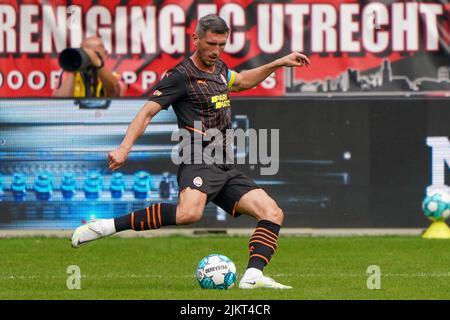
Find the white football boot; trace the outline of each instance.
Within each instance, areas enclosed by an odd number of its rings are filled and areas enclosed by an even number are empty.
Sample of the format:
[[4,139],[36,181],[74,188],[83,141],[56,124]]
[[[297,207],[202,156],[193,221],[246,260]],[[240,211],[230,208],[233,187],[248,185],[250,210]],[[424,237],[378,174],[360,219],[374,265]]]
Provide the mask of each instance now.
[[245,273],[242,278],[239,284],[239,289],[256,289],[260,288],[279,289],[292,289],[292,287],[277,282],[273,279],[262,274],[262,271],[254,268],[249,268]]
[[116,232],[114,225],[114,219],[101,219],[97,220],[94,220],[75,229],[72,235],[72,239],[71,240],[73,248],[78,248],[83,245],[92,241],[112,234]]

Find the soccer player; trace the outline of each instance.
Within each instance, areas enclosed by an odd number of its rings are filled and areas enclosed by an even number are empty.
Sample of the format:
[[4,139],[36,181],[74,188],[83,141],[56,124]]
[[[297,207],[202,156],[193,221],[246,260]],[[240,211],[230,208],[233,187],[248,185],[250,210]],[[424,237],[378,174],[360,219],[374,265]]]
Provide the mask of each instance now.
[[[261,288],[288,289],[292,288],[263,275],[263,270],[276,250],[279,233],[283,220],[283,212],[272,198],[250,178],[228,164],[220,163],[207,164],[204,158],[199,165],[196,153],[192,151],[189,159],[180,165],[178,171],[179,195],[178,204],[154,203],[145,208],[114,219],[100,219],[78,227],[72,235],[72,246],[76,248],[87,242],[125,230],[131,229],[137,231],[155,229],[165,226],[191,224],[201,219],[206,204],[211,201],[234,217],[244,214],[254,217],[258,222],[249,242],[249,260],[247,268],[239,283],[239,288],[246,289]],[[196,29],[192,36],[196,50],[192,55],[167,72],[157,85],[151,96],[131,122],[119,147],[108,154],[110,170],[116,170],[123,165],[134,143],[142,135],[154,116],[160,111],[172,105],[177,117],[179,128],[190,130],[193,135],[204,135],[206,130],[214,128],[223,133],[231,127],[231,112],[228,91],[240,91],[253,88],[280,67],[301,67],[310,65],[308,58],[299,52],[295,52],[256,68],[238,73],[229,69],[219,57],[224,50],[229,34],[229,29],[225,21],[216,15],[208,15],[199,19]],[[201,122],[201,128],[195,127],[194,122]],[[219,141],[225,147],[229,141]]]

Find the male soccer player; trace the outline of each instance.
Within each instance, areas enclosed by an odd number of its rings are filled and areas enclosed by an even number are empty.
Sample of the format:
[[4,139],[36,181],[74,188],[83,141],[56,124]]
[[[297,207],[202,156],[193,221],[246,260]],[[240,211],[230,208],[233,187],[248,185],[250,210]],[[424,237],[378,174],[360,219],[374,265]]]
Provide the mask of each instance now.
[[[191,224],[201,219],[206,204],[211,200],[235,218],[244,213],[257,219],[257,226],[249,242],[250,255],[247,269],[240,281],[239,288],[246,289],[261,288],[288,289],[292,288],[263,275],[263,270],[276,250],[280,227],[283,221],[283,212],[272,198],[252,180],[230,165],[222,163],[206,163],[204,158],[202,163],[196,164],[198,155],[193,151],[187,161],[181,164],[178,171],[179,195],[178,204],[154,203],[145,208],[117,218],[97,220],[77,228],[72,237],[72,247],[78,247],[84,243],[128,229],[139,231],[159,228],[163,226]],[[223,19],[215,15],[208,15],[201,18],[192,37],[196,50],[192,55],[167,72],[155,88],[152,95],[129,125],[123,141],[118,148],[109,153],[109,169],[115,170],[122,166],[135,141],[142,135],[154,116],[160,111],[172,105],[177,117],[179,128],[191,130],[193,135],[203,135],[207,129],[215,128],[223,133],[231,126],[231,113],[228,92],[245,90],[255,87],[279,67],[301,67],[310,65],[308,58],[299,52],[295,52],[262,66],[239,73],[231,70],[219,58],[225,47],[229,34],[229,28]],[[195,127],[194,122],[201,121],[201,129]],[[230,141],[220,141],[224,147]]]

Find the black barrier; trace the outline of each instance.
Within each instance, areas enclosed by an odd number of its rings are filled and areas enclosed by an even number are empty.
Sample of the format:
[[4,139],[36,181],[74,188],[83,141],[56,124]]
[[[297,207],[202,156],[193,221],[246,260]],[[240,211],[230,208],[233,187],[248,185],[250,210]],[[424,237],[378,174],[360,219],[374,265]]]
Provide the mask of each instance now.
[[[421,204],[427,188],[431,183],[431,151],[427,143],[427,137],[450,137],[448,122],[450,116],[449,99],[360,99],[264,100],[239,101],[234,104],[234,112],[248,115],[252,128],[280,128],[280,171],[273,179],[283,184],[267,185],[266,189],[271,193],[286,213],[285,226],[298,227],[316,227],[419,228],[426,227],[429,223],[422,213]],[[442,163],[446,182],[450,181],[448,166]],[[450,160],[450,148],[441,151]]]
[[[255,132],[259,140],[266,134],[269,140],[279,132],[279,144],[269,143],[268,162],[261,163],[261,157],[255,164],[248,158],[249,145],[239,156],[246,163],[235,165],[262,186],[277,202],[286,214],[284,227],[339,228],[425,228],[429,223],[422,213],[421,202],[432,181],[431,155],[433,149],[426,144],[429,137],[441,137],[445,143],[450,135],[448,120],[450,116],[449,100],[444,98],[414,99],[322,99],[234,99],[233,104],[233,127]],[[106,157],[107,151],[119,144],[129,122],[142,105],[142,101],[113,100],[106,110],[81,110],[71,100],[46,101],[0,100],[0,170],[1,176],[0,228],[72,228],[90,218],[116,217],[143,206],[149,201],[177,202],[176,167],[171,161],[169,149],[177,143],[170,141],[171,132],[176,129],[176,120],[171,109],[160,113],[140,140],[122,171],[125,181],[124,198],[118,199],[109,194],[112,177],[107,168]],[[187,227],[253,227],[255,221],[245,216],[233,219],[209,203],[202,221]],[[55,184],[51,198],[38,197],[34,177],[43,169],[54,170]],[[64,198],[59,192],[63,172],[68,168],[80,175],[74,198]],[[149,172],[152,181],[147,199],[138,198],[133,187],[135,174],[141,171]],[[83,180],[95,168],[104,179],[96,198],[87,192]],[[449,180],[450,149],[444,146],[440,152],[443,162],[437,164],[445,182]],[[16,172],[24,174],[25,196],[22,200],[13,191],[13,179],[20,188],[21,179],[13,177]],[[263,170],[271,167],[276,169],[273,175],[262,175]],[[279,150],[279,164],[275,158],[274,151]],[[23,138],[32,135],[33,141]]]

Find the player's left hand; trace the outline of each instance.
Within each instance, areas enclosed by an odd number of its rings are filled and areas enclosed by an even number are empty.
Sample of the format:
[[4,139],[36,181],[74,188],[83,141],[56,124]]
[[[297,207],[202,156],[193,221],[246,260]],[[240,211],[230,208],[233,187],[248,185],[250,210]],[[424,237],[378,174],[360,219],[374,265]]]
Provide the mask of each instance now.
[[279,62],[282,66],[287,67],[301,67],[306,66],[307,68],[311,64],[307,56],[297,51],[293,51],[292,53],[283,57],[279,59]]

